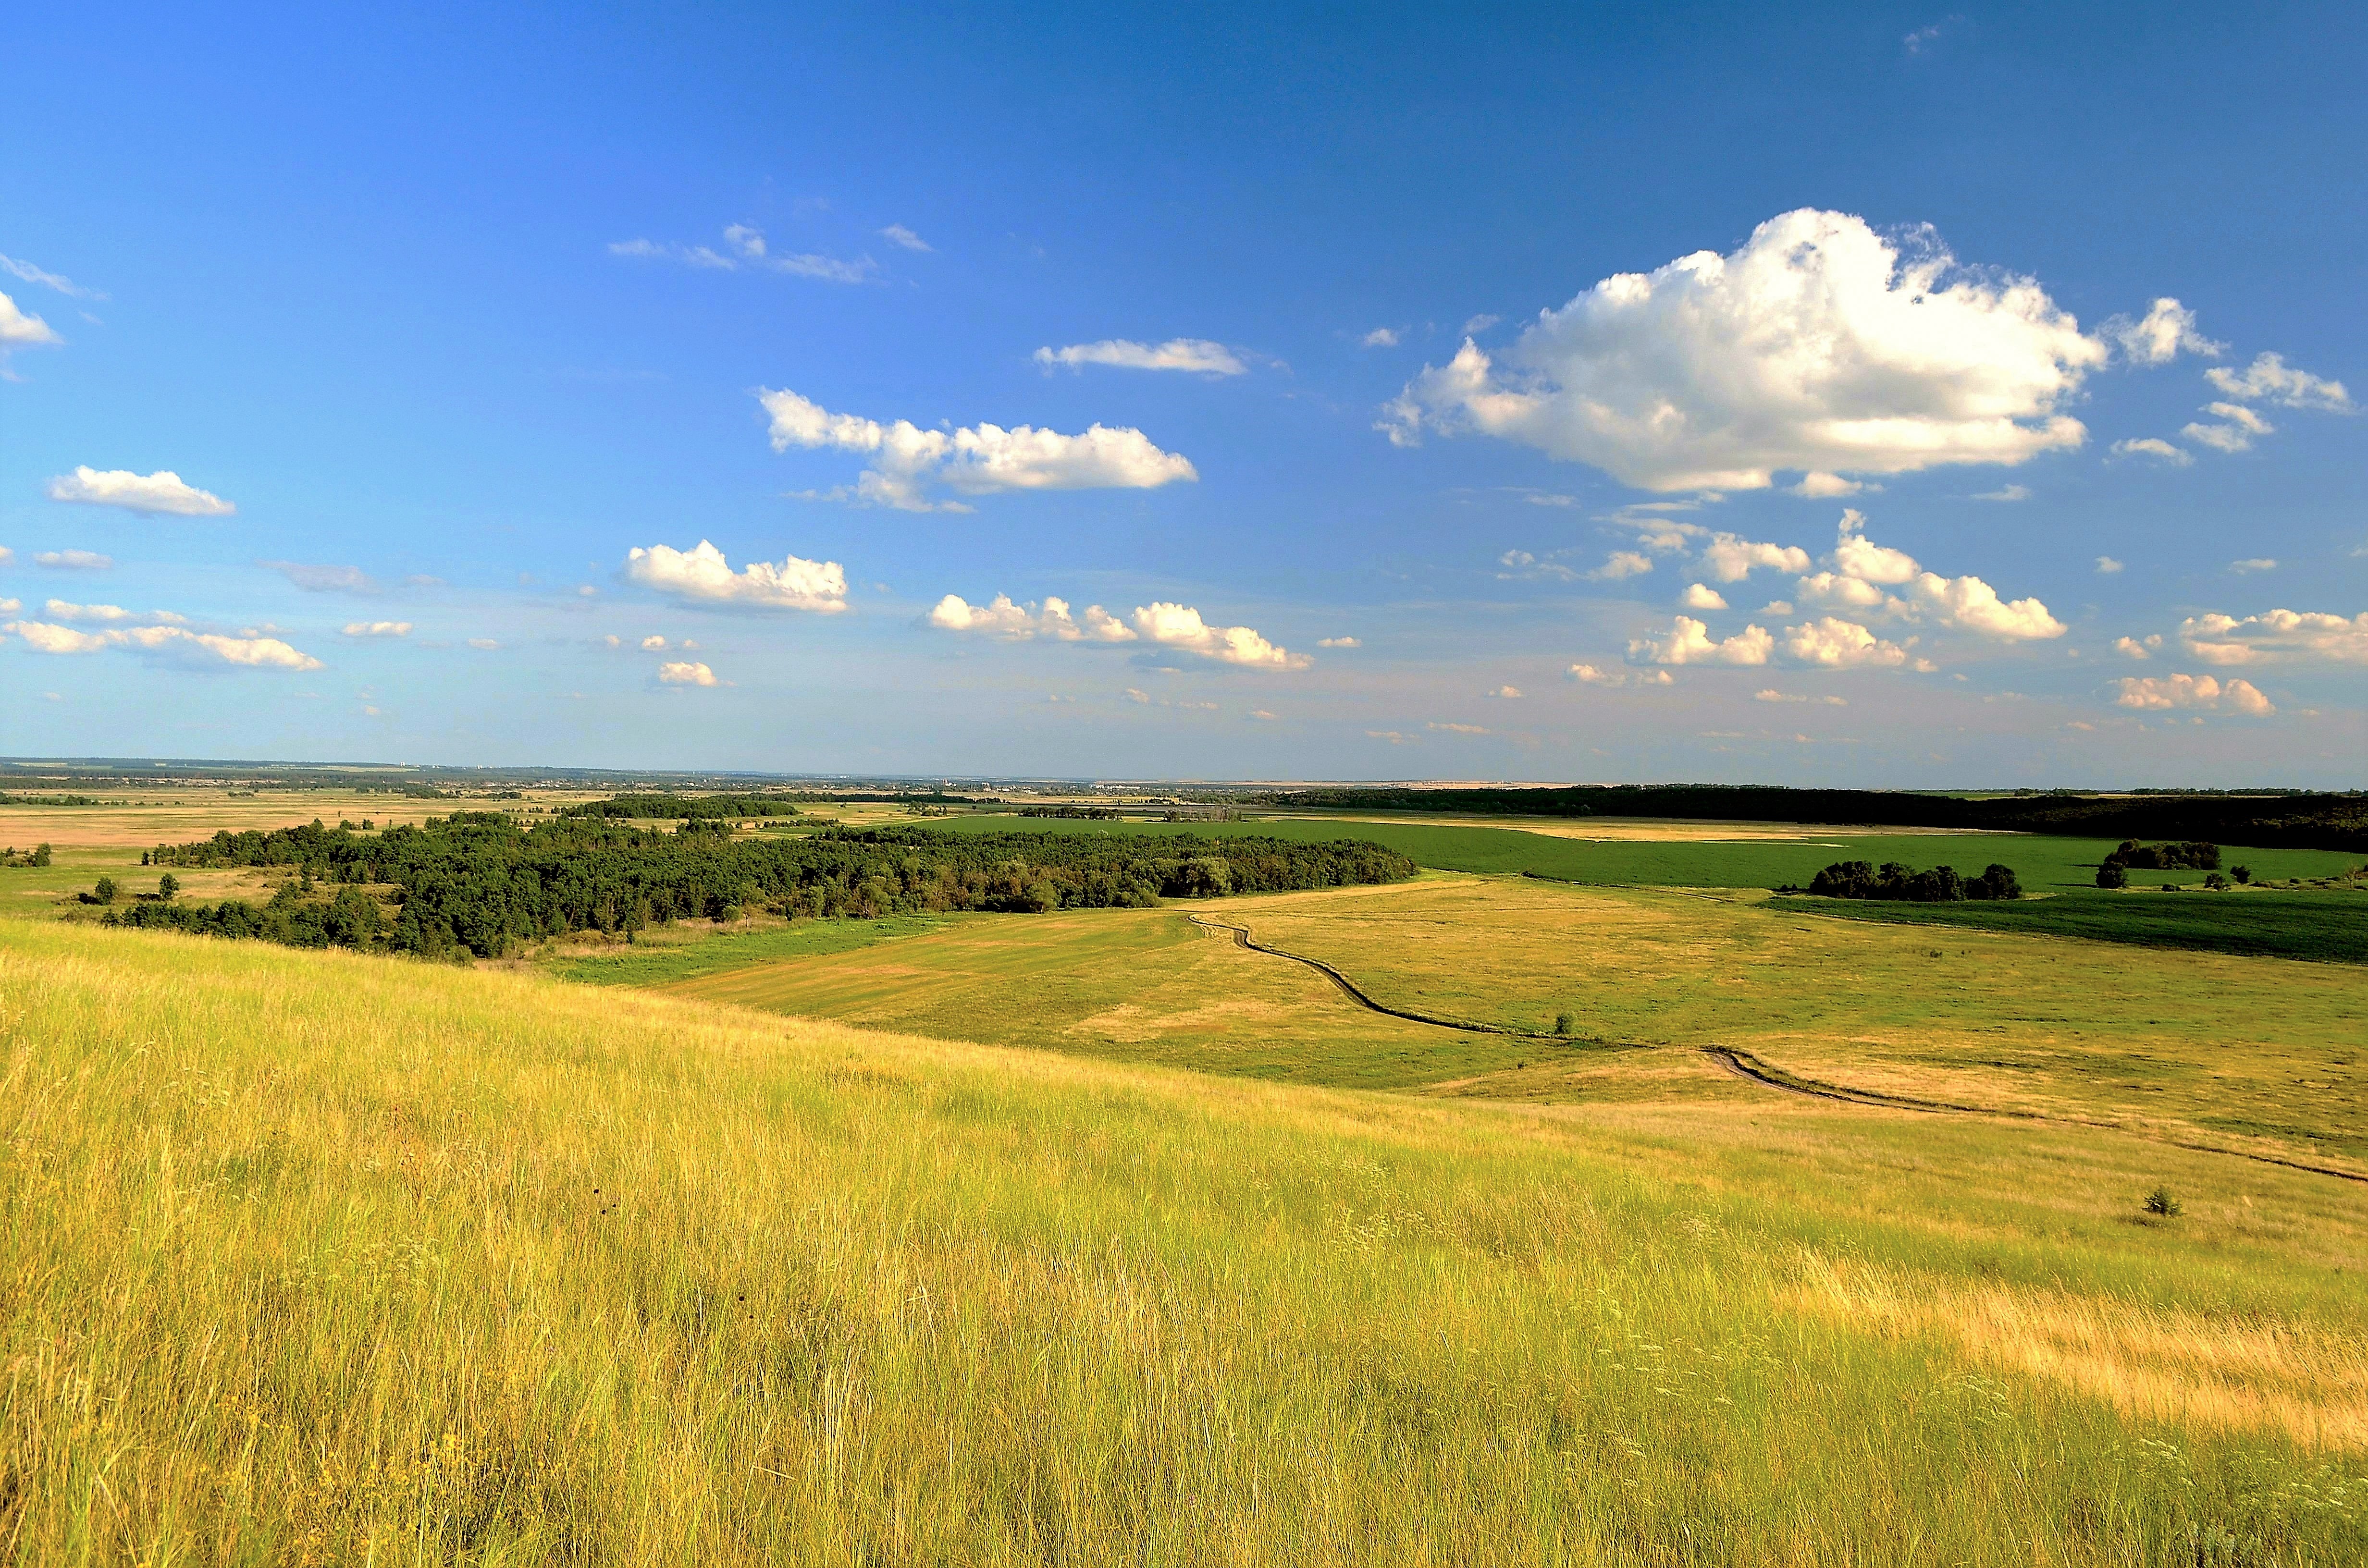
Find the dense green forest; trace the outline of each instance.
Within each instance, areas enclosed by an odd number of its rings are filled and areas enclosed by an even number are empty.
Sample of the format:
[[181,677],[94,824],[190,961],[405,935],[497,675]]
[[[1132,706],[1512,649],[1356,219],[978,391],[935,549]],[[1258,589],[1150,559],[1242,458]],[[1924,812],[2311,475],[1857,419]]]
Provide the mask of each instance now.
[[295,873],[267,903],[145,901],[101,917],[108,924],[426,954],[497,956],[522,942],[590,929],[624,934],[679,917],[732,918],[757,908],[791,916],[862,916],[946,911],[1042,912],[1064,907],[1149,906],[1160,899],[1383,882],[1414,875],[1411,859],[1371,842],[1234,837],[952,834],[902,827],[741,838],[703,819],[673,833],[618,824],[603,818],[557,817],[526,828],[503,813],[462,813],[373,834],[320,825],[234,834],[154,850],[152,865],[202,868],[284,868]]
[[2288,847],[2368,849],[2368,794],[2264,791],[2253,794],[2151,791],[2124,796],[2056,792],[1973,798],[1943,794],[1751,786],[1683,786],[1426,789],[1394,787],[1323,787],[1268,791],[1236,797],[1247,803],[1289,807],[1470,814],[1652,817],[1982,829],[2135,839],[2203,840]]
[[1879,869],[1866,860],[1832,863],[1818,872],[1808,890],[1812,894],[1827,897],[1924,903],[1946,903],[1971,900],[2017,900],[2023,895],[2012,868],[1992,862],[1979,877],[1964,878],[1947,864],[1918,872],[1900,862],[1885,862]]

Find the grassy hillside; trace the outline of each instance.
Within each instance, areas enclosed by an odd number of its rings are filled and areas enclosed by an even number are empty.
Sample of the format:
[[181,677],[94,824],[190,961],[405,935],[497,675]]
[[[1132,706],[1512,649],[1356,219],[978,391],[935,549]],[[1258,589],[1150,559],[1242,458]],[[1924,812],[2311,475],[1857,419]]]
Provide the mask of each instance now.
[[[863,1035],[643,994],[394,960],[6,921],[0,938],[0,1551],[8,1562],[2358,1562],[2368,1548],[2361,1206],[2330,1182],[2100,1138],[1926,1123],[1819,1104],[1553,1113],[1326,1093]],[[2134,1225],[2135,1194],[2160,1179],[2191,1195],[2185,1220]]]

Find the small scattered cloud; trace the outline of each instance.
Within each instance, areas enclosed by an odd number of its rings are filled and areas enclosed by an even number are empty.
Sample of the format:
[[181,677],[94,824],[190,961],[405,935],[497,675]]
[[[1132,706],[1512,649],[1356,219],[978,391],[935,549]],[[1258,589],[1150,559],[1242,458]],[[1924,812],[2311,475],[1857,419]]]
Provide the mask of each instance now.
[[2368,611],[2348,619],[2340,615],[2276,608],[2259,616],[2239,619],[2215,613],[2183,619],[2178,633],[2189,654],[2214,665],[2240,665],[2286,662],[2368,664]]
[[1317,647],[1329,650],[1342,650],[1356,649],[1362,646],[1360,640],[1352,636],[1343,636],[1318,640]]
[[6,365],[9,355],[15,350],[31,347],[62,346],[64,341],[40,315],[22,311],[9,294],[0,291],[0,377],[6,377]]
[[1495,699],[1517,699],[1522,698],[1524,694],[1518,688],[1509,685],[1501,685],[1484,693],[1485,698]]
[[1498,324],[1503,319],[1500,315],[1490,313],[1478,313],[1467,319],[1461,329],[1463,335],[1469,335],[1483,332]]
[[665,636],[654,634],[642,639],[640,645],[643,651],[657,651],[665,649],[668,644]]
[[2033,493],[2026,486],[2017,483],[2009,483],[1997,490],[1975,494],[1969,498],[1976,501],[1998,503],[2017,503],[2030,499]]
[[2120,694],[2114,699],[2119,706],[2144,710],[2224,710],[2249,716],[2272,716],[2277,710],[2253,685],[2238,677],[2223,681],[2210,675],[2197,676],[2176,674],[2160,677],[2122,677],[2114,683]]
[[2285,365],[2281,354],[2263,352],[2241,371],[2218,366],[2205,370],[2205,378],[2226,397],[2245,403],[2267,401],[2289,408],[2350,413],[2355,408],[2343,384]]
[[1777,617],[1789,617],[1795,613],[1795,607],[1791,601],[1783,599],[1770,599],[1762,608],[1761,614]]
[[2228,570],[2235,574],[2251,574],[2276,570],[2280,562],[2272,558],[2246,558],[2229,562]]
[[2118,457],[2150,456],[2175,467],[2191,466],[2194,460],[2192,454],[2158,437],[2116,440],[2111,447],[2112,455]]
[[1155,346],[1129,340],[1108,340],[1059,347],[1039,347],[1032,356],[1036,363],[1046,368],[1064,367],[1075,369],[1093,365],[1138,369],[1182,371],[1219,377],[1245,374],[1247,367],[1235,352],[1220,343],[1202,339],[1175,338]]
[[2143,661],[2150,659],[2153,653],[2162,647],[2163,640],[2159,634],[2153,634],[2142,641],[2127,636],[2119,637],[2112,645],[2114,651],[2133,660]]
[[1787,629],[1782,645],[1784,655],[1792,663],[1827,668],[1899,667],[1909,664],[1910,655],[1905,647],[1878,637],[1866,626],[1833,617],[1827,617]]
[[1719,642],[1709,638],[1706,623],[1690,617],[1675,617],[1670,631],[1663,636],[1634,639],[1627,648],[1631,663],[1656,665],[1756,665],[1767,664],[1774,642],[1770,633],[1753,624],[1741,632]]
[[[1864,482],[1850,480],[1831,472],[1812,472],[1805,474],[1800,482],[1787,489],[1790,494],[1805,498],[1821,499],[1855,495],[1871,487]],[[1879,485],[1871,488],[1880,489]]]
[[1492,733],[1487,727],[1452,722],[1430,722],[1425,725],[1427,731],[1468,735],[1485,735]]
[[262,561],[258,564],[279,573],[301,590],[316,593],[336,592],[371,596],[381,591],[380,585],[356,566],[278,561]]
[[950,593],[928,613],[928,624],[943,631],[987,635],[1004,641],[1026,641],[1041,638],[1060,642],[1145,642],[1236,665],[1283,670],[1306,669],[1312,661],[1275,644],[1249,626],[1212,626],[1195,608],[1164,600],[1139,607],[1124,621],[1098,605],[1087,607],[1082,617],[1076,616],[1067,601],[1053,597],[1022,605],[1001,594],[981,606]]
[[1277,722],[1280,716],[1272,710],[1258,709],[1250,710],[1247,716],[1249,720],[1263,722]]
[[1630,671],[1604,668],[1590,663],[1574,663],[1566,672],[1569,678],[1581,684],[1609,687],[1633,685],[1673,685],[1673,678],[1666,669]]
[[2117,574],[2124,571],[2124,562],[2109,555],[2100,555],[2095,558],[2095,571],[2100,574]]
[[914,231],[902,223],[892,223],[877,231],[879,235],[900,248],[919,253],[929,253],[934,249]]
[[112,558],[106,554],[80,549],[36,552],[32,559],[36,565],[52,570],[110,570],[115,563]]
[[[99,604],[79,604],[51,597],[44,606],[44,615],[51,621],[188,625],[188,618],[169,611],[133,612],[114,605]],[[12,599],[8,604],[12,613],[17,605]]]
[[481,651],[494,651],[500,648],[501,644],[497,640],[490,638],[473,638],[467,640],[467,647]]
[[655,677],[662,685],[709,687],[719,685],[718,677],[708,665],[702,662],[668,662],[659,665]]
[[22,620],[0,623],[0,633],[14,633],[39,653],[59,655],[86,654],[112,649],[128,651],[190,668],[313,670],[324,667],[319,661],[276,638],[258,635],[232,636],[196,632],[178,625],[164,624],[87,632],[52,622]]
[[[1576,569],[1555,560],[1542,560],[1527,551],[1507,550],[1498,558],[1497,563],[1501,570],[1496,574],[1500,581],[1529,580],[1549,580],[1574,581],[1582,575]],[[1649,570],[1651,563],[1647,562],[1645,569]]]
[[2195,313],[2182,307],[2177,299],[2165,297],[2157,299],[2143,318],[2134,319],[2124,316],[2110,317],[2101,327],[2102,335],[2120,347],[2127,360],[2134,365],[2157,366],[2169,363],[2182,352],[2215,358],[2226,351],[2227,345],[2204,337],[2197,328]]
[[2273,433],[2276,427],[2245,404],[2216,401],[2206,405],[2204,411],[2218,416],[2220,423],[2192,422],[2182,427],[2180,434],[2189,439],[2227,454],[2249,450],[2256,437]]
[[1903,51],[1911,56],[1920,56],[1930,52],[1940,40],[1951,31],[1964,23],[1964,17],[1953,14],[1941,20],[1912,30],[1902,37]]
[[1679,602],[1684,608],[1708,611],[1725,610],[1728,608],[1727,600],[1721,595],[1702,583],[1695,583],[1689,585],[1680,597]]
[[1396,328],[1378,327],[1364,334],[1360,340],[1360,346],[1368,348],[1398,347],[1401,342],[1401,334]]
[[1633,551],[1622,551],[1610,553],[1602,565],[1584,574],[1590,581],[1619,581],[1649,573],[1655,564],[1648,556]]
[[812,496],[916,511],[968,509],[958,503],[933,503],[923,494],[924,485],[938,482],[969,495],[1008,491],[1155,487],[1200,477],[1189,459],[1157,449],[1139,429],[1094,425],[1078,436],[1023,426],[1009,429],[985,423],[951,431],[923,429],[902,418],[885,426],[860,416],[831,413],[792,392],[759,389],[757,398],[768,415],[772,449],[828,448],[866,454],[872,461],[856,485]]
[[1398,731],[1368,729],[1364,733],[1367,737],[1383,741],[1395,745],[1408,744],[1411,738]]
[[406,620],[350,621],[342,628],[342,635],[355,639],[396,638],[407,637],[413,629],[413,624]]
[[847,580],[840,563],[788,556],[779,564],[759,560],[734,573],[722,551],[703,538],[692,551],[683,551],[663,544],[630,549],[624,569],[627,580],[683,601],[723,607],[836,614],[847,609]]
[[643,238],[612,243],[607,247],[610,255],[630,259],[670,261],[698,269],[723,271],[761,270],[843,284],[868,283],[879,268],[868,256],[852,261],[810,253],[772,253],[760,229],[736,223],[723,230],[725,247],[722,252],[709,246],[655,242]]
[[1150,694],[1139,688],[1128,687],[1122,689],[1121,696],[1128,701],[1138,704],[1148,705],[1151,701]]
[[188,484],[173,471],[159,471],[144,476],[130,471],[98,471],[80,465],[71,474],[55,477],[47,483],[47,494],[51,501],[118,507],[139,514],[192,517],[223,517],[235,514],[236,506],[210,492]]
[[1765,568],[1803,574],[1810,570],[1811,559],[1804,549],[1748,540],[1726,532],[1714,533],[1710,543],[1702,550],[1701,560],[1705,570],[1721,583],[1743,582],[1752,570]]
[[1847,699],[1836,695],[1811,696],[1804,694],[1787,693],[1775,688],[1763,688],[1754,693],[1753,699],[1758,702],[1775,704],[1813,704],[1839,707],[1847,706]]
[[65,277],[47,270],[28,261],[0,255],[0,270],[25,281],[42,286],[70,297],[94,301],[106,301],[109,296],[99,290],[77,285]]

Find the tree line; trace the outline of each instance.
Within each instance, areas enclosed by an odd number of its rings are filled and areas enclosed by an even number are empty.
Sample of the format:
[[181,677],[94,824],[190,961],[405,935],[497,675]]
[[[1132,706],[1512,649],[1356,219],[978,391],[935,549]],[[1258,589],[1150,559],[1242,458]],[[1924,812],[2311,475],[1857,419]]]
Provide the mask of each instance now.
[[1163,897],[1199,897],[1394,881],[1416,873],[1408,858],[1368,841],[1018,834],[955,835],[905,826],[739,838],[711,819],[689,821],[676,833],[628,826],[602,818],[552,818],[527,827],[505,814],[464,812],[372,834],[320,825],[231,834],[151,851],[153,866],[285,869],[295,872],[265,904],[144,902],[102,917],[103,923],[438,956],[498,956],[526,942],[587,930],[626,934],[682,917],[735,918],[755,909],[791,917],[860,917],[940,911],[1045,912],[1064,908],[1153,906]]
[[2004,864],[1991,863],[1979,877],[1966,878],[1946,864],[1918,872],[1899,862],[1887,862],[1878,868],[1864,860],[1832,863],[1816,874],[1808,891],[1813,894],[1838,898],[1933,903],[1975,900],[2013,900],[2023,896],[2015,872]]
[[720,821],[798,816],[803,814],[796,805],[779,794],[730,794],[682,795],[672,793],[625,793],[606,800],[563,806],[555,814],[563,816],[627,819],[712,820]]

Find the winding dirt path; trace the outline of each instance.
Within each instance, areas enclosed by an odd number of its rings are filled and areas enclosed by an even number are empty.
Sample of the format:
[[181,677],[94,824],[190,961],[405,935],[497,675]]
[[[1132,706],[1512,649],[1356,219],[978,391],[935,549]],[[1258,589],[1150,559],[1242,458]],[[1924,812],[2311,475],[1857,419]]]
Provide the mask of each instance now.
[[1452,1019],[1406,1010],[1377,1002],[1334,966],[1321,960],[1260,944],[1247,926],[1190,914],[1186,917],[1203,929],[1230,931],[1237,947],[1307,966],[1325,975],[1349,998],[1365,1009],[1401,1019],[1459,1031],[1518,1039],[1553,1041],[1567,1045],[1587,1043],[1564,1035],[1527,1031],[1473,1021]]
[[2273,1155],[2159,1135],[2105,1120],[1930,1100],[1854,1088],[1802,1078],[1736,1048],[1711,1045],[1702,1051],[1731,1074],[1781,1092],[1837,1102],[1933,1114],[1969,1115],[2059,1126],[2073,1126],[2105,1131],[2182,1150],[2235,1157],[2368,1186],[2368,1175]]

